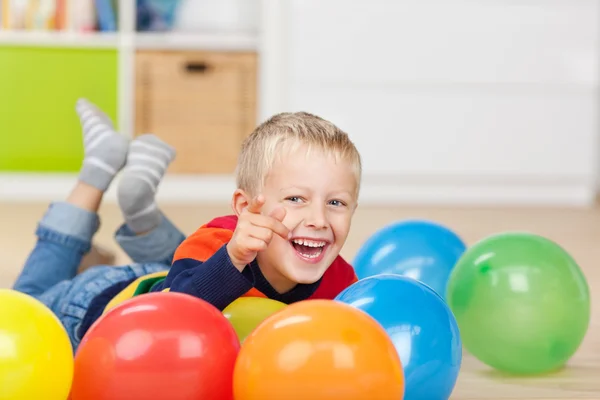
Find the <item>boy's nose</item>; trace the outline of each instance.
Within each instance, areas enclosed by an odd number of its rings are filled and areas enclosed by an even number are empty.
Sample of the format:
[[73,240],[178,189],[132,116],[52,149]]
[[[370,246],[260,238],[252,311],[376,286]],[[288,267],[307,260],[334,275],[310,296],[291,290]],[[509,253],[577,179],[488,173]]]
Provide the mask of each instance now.
[[310,227],[316,229],[322,229],[326,228],[328,224],[324,207],[318,205],[314,205],[311,207],[309,207],[307,214],[305,218],[305,226]]

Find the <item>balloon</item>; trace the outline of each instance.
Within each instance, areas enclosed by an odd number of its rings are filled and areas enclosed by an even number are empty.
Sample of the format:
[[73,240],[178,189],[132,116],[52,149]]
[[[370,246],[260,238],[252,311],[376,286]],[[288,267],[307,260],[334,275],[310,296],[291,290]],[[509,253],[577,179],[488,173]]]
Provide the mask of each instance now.
[[368,315],[345,304],[328,300],[308,300],[292,304],[268,318],[253,331],[242,345],[234,372],[234,396],[236,400],[259,400],[304,399],[318,400],[333,399],[355,400],[374,399],[402,399],[404,389],[402,365],[392,343],[383,328]]
[[346,303],[367,313],[383,326],[391,338],[402,361],[405,379],[405,400],[435,399],[440,400],[449,398],[456,383],[462,362],[462,347],[459,330],[453,314],[442,298],[429,287],[411,278],[389,274],[362,279],[346,289],[336,297],[336,300]]
[[230,322],[233,326],[240,341],[243,343],[246,337],[265,319],[276,312],[286,307],[285,303],[266,298],[256,297],[241,297],[233,302],[223,310],[223,314]]
[[355,257],[353,264],[359,279],[381,274],[397,274],[410,277],[426,284],[436,291],[440,296],[445,297],[445,290],[450,272],[467,247],[459,236],[447,228],[434,222],[413,220],[394,223],[383,228],[370,237],[361,247]]
[[448,284],[448,302],[457,319],[465,346],[475,357],[490,366],[502,371],[519,374],[534,374],[552,371],[562,367],[579,347],[586,333],[590,318],[590,302],[588,285],[579,267],[567,252],[552,241],[536,235],[524,233],[506,233],[492,236],[477,243],[464,254],[453,271]]
[[0,289],[0,400],[42,399],[47,400],[64,400],[68,396],[73,376],[73,351],[68,335],[62,324],[50,309],[36,299],[28,295],[14,290]]
[[215,400],[232,399],[232,374],[239,348],[239,342],[233,328],[219,310],[203,300],[182,293],[159,292],[140,295],[124,302],[112,309],[94,323],[81,342],[75,357],[75,371],[71,400],[127,400],[160,399],[178,400],[189,399]]

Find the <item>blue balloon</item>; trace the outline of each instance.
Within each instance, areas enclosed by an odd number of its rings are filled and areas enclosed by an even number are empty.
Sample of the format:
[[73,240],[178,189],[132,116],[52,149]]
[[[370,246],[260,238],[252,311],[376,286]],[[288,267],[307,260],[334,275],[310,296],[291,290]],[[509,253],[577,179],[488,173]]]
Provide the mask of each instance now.
[[458,235],[449,229],[435,222],[413,220],[394,223],[383,228],[370,237],[360,248],[353,262],[356,273],[359,279],[381,274],[391,273],[410,277],[426,284],[444,298],[446,297],[446,287],[450,274],[456,263],[466,249],[466,245]]
[[390,274],[385,274],[362,279],[349,287],[337,296],[335,300],[348,304],[365,312],[379,322],[389,335],[401,359],[405,377],[405,400],[441,400],[449,398],[455,386],[462,362],[462,344],[458,326],[453,314],[444,300],[429,287],[411,278]]

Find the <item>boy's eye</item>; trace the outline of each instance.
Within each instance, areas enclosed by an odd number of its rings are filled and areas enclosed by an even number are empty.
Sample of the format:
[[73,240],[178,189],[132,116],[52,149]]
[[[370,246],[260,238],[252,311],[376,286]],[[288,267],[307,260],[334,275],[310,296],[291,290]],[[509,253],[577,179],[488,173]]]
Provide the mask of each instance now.
[[301,198],[296,196],[291,196],[285,199],[292,202],[300,202],[301,200]]
[[328,203],[335,206],[337,207],[344,206],[345,206],[345,203],[339,200],[332,200]]

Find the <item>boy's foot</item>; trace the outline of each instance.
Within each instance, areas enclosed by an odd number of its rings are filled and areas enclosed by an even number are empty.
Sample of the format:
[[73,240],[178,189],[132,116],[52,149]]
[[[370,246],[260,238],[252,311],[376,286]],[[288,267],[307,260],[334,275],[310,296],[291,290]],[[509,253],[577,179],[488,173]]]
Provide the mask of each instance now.
[[83,132],[84,152],[84,158],[80,173],[79,180],[88,184],[102,191],[106,190],[117,173],[124,165],[126,161],[129,139],[115,131],[111,120],[100,110],[96,106],[84,99],[79,99],[76,104],[76,110],[81,122]]
[[126,166],[123,171],[123,175],[118,185],[118,199],[122,214],[128,227],[136,233],[143,233],[151,230],[158,226],[161,220],[161,214],[155,202],[155,195],[158,186],[168,167],[175,157],[176,150],[153,134],[146,134],[138,137],[130,143]]

